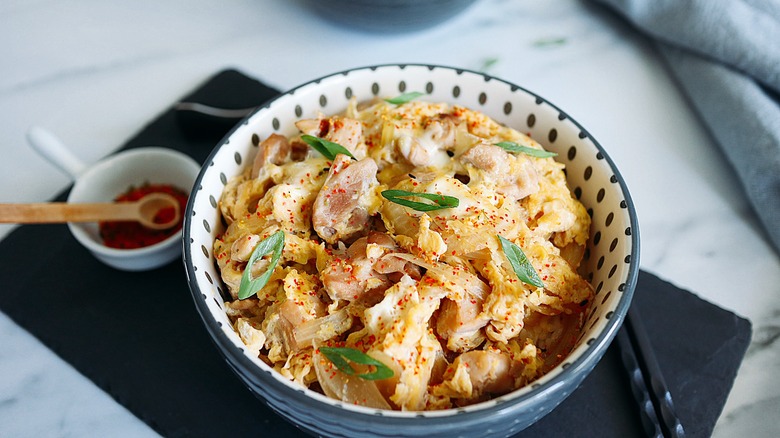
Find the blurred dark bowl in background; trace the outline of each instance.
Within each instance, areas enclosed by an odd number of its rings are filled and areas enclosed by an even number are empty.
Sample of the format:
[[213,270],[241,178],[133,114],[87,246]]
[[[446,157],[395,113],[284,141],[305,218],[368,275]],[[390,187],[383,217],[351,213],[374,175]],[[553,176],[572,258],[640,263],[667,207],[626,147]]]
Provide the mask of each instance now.
[[397,33],[421,30],[441,23],[455,16],[472,4],[477,0],[302,0],[303,4],[330,21],[351,29],[379,33]]

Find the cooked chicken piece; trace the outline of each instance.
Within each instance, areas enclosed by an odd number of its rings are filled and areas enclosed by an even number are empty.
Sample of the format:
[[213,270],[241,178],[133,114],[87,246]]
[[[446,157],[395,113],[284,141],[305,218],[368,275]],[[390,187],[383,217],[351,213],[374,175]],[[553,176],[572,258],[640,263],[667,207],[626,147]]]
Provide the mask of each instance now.
[[457,301],[446,299],[442,300],[436,322],[436,331],[440,337],[447,340],[447,347],[450,351],[463,352],[477,347],[485,341],[484,328],[490,319],[481,315],[482,309],[482,298],[467,295]]
[[322,137],[327,134],[327,129],[329,126],[328,119],[318,118],[316,119],[303,119],[296,122],[295,125],[301,133],[318,137]]
[[455,141],[455,125],[450,119],[430,118],[423,128],[414,124],[410,126],[396,125],[392,131],[397,152],[408,162],[415,167],[432,166],[444,166],[450,161],[446,151],[454,147]]
[[330,118],[330,130],[325,138],[344,147],[351,152],[357,157],[361,155],[358,151],[363,140],[362,135],[362,124],[357,120],[346,118]]
[[[392,257],[384,257],[374,265],[374,270],[381,274],[386,274],[388,279],[393,283],[398,282],[401,276],[407,275],[416,280],[421,279],[421,271],[419,267],[411,263]],[[392,256],[392,253],[387,255]]]
[[495,394],[502,394],[508,392],[514,388],[514,372],[518,365],[506,354],[482,350],[474,350],[459,355],[448,368],[444,375],[444,382],[435,388],[435,392],[442,393],[454,398],[475,401],[484,395]]
[[[373,266],[377,259],[369,255],[368,246],[368,236],[357,239],[344,253],[336,253],[328,261],[326,266],[320,271],[323,284],[331,299],[353,301],[358,299],[366,292],[373,289],[390,287],[386,276],[374,271]],[[371,233],[371,235],[382,233]]]
[[336,116],[330,118],[310,119],[302,120],[296,123],[296,126],[302,133],[325,139],[338,144],[350,151],[356,158],[361,159],[366,156],[365,149],[363,142],[363,126],[361,122],[357,120],[349,118]]
[[476,171],[470,172],[471,182],[479,183],[496,184],[496,191],[512,199],[519,200],[539,190],[539,176],[531,159],[521,154],[510,154],[500,147],[483,143],[473,146],[460,157],[460,161],[474,167]]
[[384,233],[372,231],[365,237],[358,239],[347,250],[348,256],[355,258],[359,257],[368,258],[374,263],[387,252],[392,252],[398,249],[392,237]]
[[255,157],[251,173],[251,178],[257,178],[262,167],[269,163],[280,165],[287,161],[289,157],[291,149],[290,145],[286,137],[278,134],[272,134],[258,145],[258,151]]
[[309,320],[308,316],[298,303],[290,300],[285,300],[279,307],[279,311],[282,317],[283,317],[294,327],[299,326]]
[[385,275],[377,272],[373,269],[373,262],[365,256],[354,258],[346,256],[342,257],[334,256],[321,272],[321,277],[323,284],[331,299],[352,301],[357,300],[368,291],[379,288],[385,289],[390,286],[390,282]]
[[425,126],[424,135],[429,138],[434,142],[438,144],[440,149],[445,150],[449,150],[454,147],[456,142],[455,133],[457,118],[453,116],[445,114],[443,114],[438,117],[428,119]]
[[421,141],[417,138],[410,136],[404,136],[396,139],[396,147],[401,156],[402,156],[412,165],[416,167],[427,165],[431,160],[431,154],[426,144]]
[[345,155],[339,154],[334,160],[324,184],[314,202],[312,221],[314,229],[321,238],[330,244],[334,244],[338,241],[347,241],[356,236],[366,233],[369,220],[369,216],[367,208],[371,201],[372,190],[378,183],[376,178],[377,166],[373,159],[368,158],[355,162]]
[[256,246],[261,240],[260,236],[251,233],[246,235],[241,236],[235,240],[231,246],[230,258],[233,260],[243,262],[248,261]]
[[[398,282],[403,275],[407,275],[416,280],[421,279],[421,270],[417,265],[391,256],[400,249],[392,238],[388,234],[371,231],[365,241],[365,255],[372,261],[374,271],[382,274],[386,274],[388,279],[393,283]],[[358,245],[353,244],[348,251],[350,253],[362,247]],[[364,239],[359,239],[357,243]]]
[[264,303],[255,298],[251,298],[243,300],[228,301],[224,303],[226,313],[229,317],[234,318],[258,319],[261,320],[264,314]]
[[333,300],[341,299],[351,301],[357,300],[366,292],[377,289],[384,290],[404,275],[409,275],[416,279],[420,278],[420,269],[415,265],[399,259],[383,257],[384,255],[399,250],[392,238],[386,234],[372,231],[365,237],[359,238],[346,250],[345,257],[333,257],[326,268],[322,270],[321,275],[325,288]]

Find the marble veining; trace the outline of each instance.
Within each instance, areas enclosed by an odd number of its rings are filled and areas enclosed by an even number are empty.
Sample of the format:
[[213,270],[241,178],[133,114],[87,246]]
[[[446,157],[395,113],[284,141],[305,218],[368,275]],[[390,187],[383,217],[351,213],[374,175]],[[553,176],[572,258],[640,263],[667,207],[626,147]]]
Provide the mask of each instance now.
[[[728,163],[675,84],[654,48],[615,16],[583,0],[481,0],[452,20],[430,29],[408,34],[384,35],[356,32],[321,20],[297,1],[226,0],[218,2],[173,0],[166,2],[142,0],[124,4],[94,0],[74,2],[7,0],[0,4],[0,67],[0,202],[31,202],[47,200],[67,185],[69,180],[27,147],[24,133],[31,125],[42,125],[59,135],[84,162],[93,162],[113,151],[148,122],[215,72],[230,66],[282,90],[325,74],[364,65],[403,62],[433,63],[486,71],[542,95],[578,120],[609,152],[627,182],[638,211],[642,241],[642,268],[752,321],[754,338],[713,435],[719,438],[741,435],[760,437],[780,436],[777,414],[780,399],[780,257],[767,243]],[[0,312],[0,436],[156,436],[153,430]],[[14,227],[1,225],[0,239]]]

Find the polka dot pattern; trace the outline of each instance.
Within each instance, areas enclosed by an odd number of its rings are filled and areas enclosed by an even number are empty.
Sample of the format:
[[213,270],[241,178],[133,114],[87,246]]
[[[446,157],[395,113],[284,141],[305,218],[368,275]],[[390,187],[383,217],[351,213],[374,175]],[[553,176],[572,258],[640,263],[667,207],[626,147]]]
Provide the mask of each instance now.
[[512,111],[512,106],[511,102],[506,102],[504,105],[503,111],[505,115],[509,115]]
[[[635,213],[623,181],[609,158],[589,134],[565,113],[543,99],[517,86],[493,79],[486,75],[434,66],[405,65],[375,67],[350,71],[305,84],[282,98],[265,105],[246,121],[208,160],[209,166],[203,174],[189,213],[192,218],[185,228],[189,244],[185,246],[185,262],[194,268],[187,271],[193,296],[210,333],[249,388],[277,405],[276,411],[288,412],[292,421],[298,416],[312,419],[308,424],[328,424],[327,432],[371,430],[362,416],[390,416],[402,424],[406,421],[425,421],[429,415],[450,415],[451,420],[461,422],[465,437],[491,428],[500,434],[521,429],[547,413],[537,395],[548,382],[563,379],[567,386],[560,394],[571,393],[584,376],[583,370],[595,366],[590,354],[609,345],[605,328],[623,319],[635,282],[639,259],[632,254],[637,243]],[[262,139],[276,131],[287,136],[295,131],[294,122],[303,117],[312,117],[319,112],[334,113],[344,109],[349,99],[368,100],[376,96],[392,95],[397,92],[424,90],[432,101],[447,101],[482,111],[504,124],[515,127],[558,154],[555,159],[563,164],[573,195],[583,203],[592,222],[590,240],[584,254],[581,270],[594,287],[596,298],[588,306],[584,329],[577,346],[564,363],[531,385],[494,400],[437,414],[367,410],[333,401],[301,388],[281,377],[246,350],[232,328],[222,304],[229,296],[218,272],[211,249],[214,238],[224,231],[225,224],[220,217],[218,201],[229,179],[251,162]],[[485,427],[483,418],[498,408],[515,410],[512,423]],[[320,415],[317,407],[323,403],[338,407],[343,412],[338,423]],[[280,396],[275,392],[281,387],[289,388],[291,393],[307,395],[303,398]],[[390,428],[387,434],[398,431]]]

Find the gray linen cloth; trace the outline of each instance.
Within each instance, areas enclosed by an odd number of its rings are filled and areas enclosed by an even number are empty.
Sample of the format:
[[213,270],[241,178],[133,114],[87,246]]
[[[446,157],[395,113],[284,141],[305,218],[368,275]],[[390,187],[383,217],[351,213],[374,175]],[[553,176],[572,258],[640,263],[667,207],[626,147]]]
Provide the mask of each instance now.
[[735,169],[749,199],[776,251],[780,251],[780,0],[594,0],[611,7],[644,33],[654,39],[671,72]]

